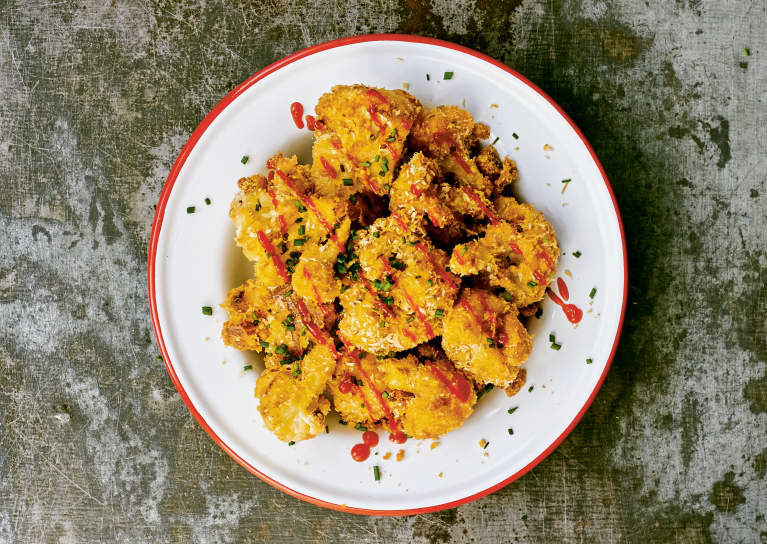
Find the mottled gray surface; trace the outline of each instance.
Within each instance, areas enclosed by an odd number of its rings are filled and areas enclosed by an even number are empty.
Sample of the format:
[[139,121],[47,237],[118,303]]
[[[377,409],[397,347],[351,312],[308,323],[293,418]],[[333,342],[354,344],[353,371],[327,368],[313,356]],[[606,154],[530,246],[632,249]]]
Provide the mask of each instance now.
[[[681,542],[767,542],[767,398],[767,158],[767,5],[764,0],[527,0],[523,2],[375,0],[288,3],[282,0],[251,3],[210,1],[181,8],[171,1],[0,2],[0,226],[0,541],[22,543],[121,542]],[[227,91],[261,67],[297,49],[342,35],[388,31],[419,33],[449,39],[482,50],[526,74],[559,101],[590,138],[612,180],[625,220],[631,264],[631,291],[622,343],[605,385],[582,422],[558,450],[522,479],[489,497],[451,511],[399,519],[367,518],[326,511],[290,498],[248,474],[218,448],[189,416],[157,356],[147,305],[146,254],[153,208],[173,159],[194,127]]]

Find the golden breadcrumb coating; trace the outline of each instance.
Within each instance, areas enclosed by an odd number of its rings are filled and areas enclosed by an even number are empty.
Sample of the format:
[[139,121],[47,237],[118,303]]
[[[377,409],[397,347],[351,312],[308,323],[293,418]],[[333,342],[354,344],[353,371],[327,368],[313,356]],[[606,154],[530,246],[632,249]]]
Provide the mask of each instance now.
[[464,289],[460,297],[447,316],[442,339],[442,346],[451,361],[479,383],[491,383],[497,386],[506,387],[514,381],[520,368],[532,350],[532,338],[519,320],[516,307],[491,293],[480,289]]
[[315,111],[321,128],[316,131],[313,152],[312,174],[320,194],[345,196],[362,191],[370,191],[377,194],[386,194],[391,186],[394,171],[405,153],[405,144],[414,121],[421,110],[421,104],[406,91],[378,89],[361,85],[339,85],[320,97]]
[[[388,419],[389,413],[396,422],[395,428],[414,438],[425,438],[436,437],[460,426],[470,415],[476,402],[476,395],[472,383],[444,357],[420,360],[416,356],[410,355],[403,358],[378,358],[368,354],[359,358],[359,365],[351,358],[345,358],[336,371],[336,375],[329,386],[334,408],[344,420],[352,424],[361,424],[368,427],[380,425],[389,430],[393,430]],[[390,414],[382,405],[384,401]]]
[[555,274],[559,255],[559,248],[554,230],[539,211],[527,204],[520,204],[511,197],[498,197],[495,202],[499,220],[485,229],[485,236],[454,247],[450,262],[451,270],[462,275],[485,274],[491,285],[504,288],[511,296],[516,307],[525,307],[542,299],[547,286]]
[[336,362],[331,352],[326,346],[317,345],[301,359],[289,365],[265,370],[257,380],[255,394],[259,401],[258,409],[267,428],[283,441],[299,441],[311,438],[325,431],[325,416],[330,410],[330,401],[322,395],[332,375]]

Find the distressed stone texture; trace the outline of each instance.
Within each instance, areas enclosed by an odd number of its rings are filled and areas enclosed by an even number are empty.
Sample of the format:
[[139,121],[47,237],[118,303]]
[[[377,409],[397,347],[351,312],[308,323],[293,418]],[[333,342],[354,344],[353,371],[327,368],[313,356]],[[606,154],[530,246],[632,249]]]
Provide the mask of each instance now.
[[[0,228],[0,543],[179,542],[767,542],[767,344],[767,158],[767,4],[762,0],[624,0],[426,1],[196,2],[99,1],[55,2],[0,0]],[[492,55],[529,76],[569,112],[594,145],[612,181],[623,214],[630,253],[630,297],[623,338],[610,373],[592,408],[567,440],[531,473],[485,499],[445,512],[399,519],[358,517],[319,509],[269,487],[232,462],[192,420],[158,360],[147,307],[146,254],[153,208],[169,169],[187,136],[225,92],[262,67],[300,48],[345,35],[399,31],[450,39]]]

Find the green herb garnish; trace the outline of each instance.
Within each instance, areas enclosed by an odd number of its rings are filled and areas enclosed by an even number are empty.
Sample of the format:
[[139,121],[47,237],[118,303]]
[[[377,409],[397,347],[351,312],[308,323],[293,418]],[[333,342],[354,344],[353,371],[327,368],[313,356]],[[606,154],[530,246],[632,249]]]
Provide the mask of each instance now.
[[435,317],[438,318],[442,318],[444,314],[444,310],[442,309],[437,309],[435,312]]
[[454,72],[450,71],[451,72],[444,72],[443,80],[449,80],[453,78]]
[[211,203],[211,202],[210,198],[205,197],[204,201],[206,205],[210,205]]
[[212,307],[208,306],[202,306],[201,310],[203,315],[210,316],[213,314],[213,310]]
[[354,182],[352,178],[343,178],[342,181],[343,185],[346,186],[351,186],[355,183]]
[[374,477],[375,481],[380,481],[380,470],[379,466],[375,465],[374,464],[373,469]]
[[592,289],[589,294],[589,298],[593,299],[595,296],[597,292],[596,288],[592,288]]
[[191,207],[187,207],[186,210],[187,214],[190,214],[195,213],[195,207],[193,206],[189,206]]
[[247,155],[243,155],[245,156],[242,156],[241,161],[242,164],[246,164],[249,160],[249,157]]

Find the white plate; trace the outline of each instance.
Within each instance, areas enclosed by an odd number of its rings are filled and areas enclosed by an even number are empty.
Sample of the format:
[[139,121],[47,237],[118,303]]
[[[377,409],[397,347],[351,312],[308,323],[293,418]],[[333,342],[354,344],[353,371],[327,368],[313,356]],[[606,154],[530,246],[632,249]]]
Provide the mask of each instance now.
[[[486,495],[524,474],[551,452],[577,423],[601,386],[616,347],[624,311],[627,280],[626,251],[618,210],[605,174],[585,138],[555,103],[527,80],[491,58],[450,43],[409,36],[378,35],[350,38],[322,44],[295,54],[259,72],[230,93],[202,122],[182,151],[169,176],[157,208],[150,246],[149,285],[153,324],[168,371],[191,412],[213,439],[244,467],[280,489],[321,506],[366,514],[411,514],[455,506]],[[409,440],[403,447],[389,443],[385,436],[368,461],[357,464],[348,453],[361,434],[332,420],[329,434],[288,447],[263,427],[252,392],[261,362],[255,356],[225,347],[219,337],[226,313],[218,307],[228,290],[246,279],[250,268],[234,244],[228,209],[240,177],[262,171],[265,160],[280,150],[310,160],[311,132],[296,129],[288,109],[292,101],[300,101],[309,114],[321,94],[344,82],[400,89],[404,84],[426,106],[445,104],[464,105],[478,121],[489,124],[501,154],[514,158],[520,170],[519,195],[545,213],[555,228],[563,252],[558,271],[569,287],[571,301],[587,312],[577,328],[569,324],[561,310],[547,297],[542,318],[530,320],[536,343],[527,364],[528,385],[512,399],[497,389],[484,397],[471,417],[460,429],[440,438],[438,447],[430,449],[431,441]],[[383,460],[385,451],[396,452],[405,449],[403,461]],[[553,331],[562,350],[550,350],[548,336]],[[372,465],[381,466],[382,481],[374,482]],[[202,305],[215,307],[212,318],[200,314]],[[598,290],[592,305],[588,295],[594,286]],[[451,80],[442,79],[446,70],[455,73]],[[478,445],[481,438],[490,442],[485,450]],[[562,179],[572,180],[563,194]],[[249,363],[256,371],[241,371]]]

